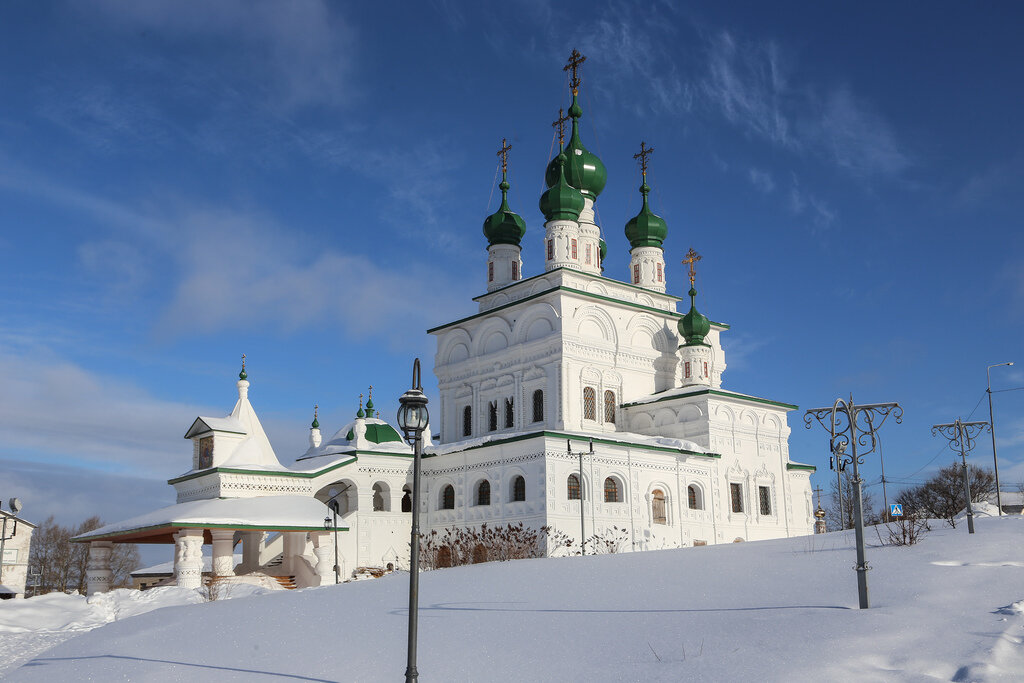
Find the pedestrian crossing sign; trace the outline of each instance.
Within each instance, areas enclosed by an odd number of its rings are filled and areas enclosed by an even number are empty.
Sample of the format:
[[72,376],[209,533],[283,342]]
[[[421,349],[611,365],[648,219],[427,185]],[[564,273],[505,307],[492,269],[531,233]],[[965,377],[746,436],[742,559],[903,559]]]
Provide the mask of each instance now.
[[890,517],[900,517],[904,516],[902,504],[890,504]]

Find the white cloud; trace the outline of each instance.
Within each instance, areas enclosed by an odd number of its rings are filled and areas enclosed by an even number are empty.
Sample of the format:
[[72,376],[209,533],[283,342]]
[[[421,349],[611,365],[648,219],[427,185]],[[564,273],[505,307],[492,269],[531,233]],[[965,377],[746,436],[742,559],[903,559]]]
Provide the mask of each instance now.
[[788,195],[788,207],[795,216],[808,216],[816,228],[825,229],[830,227],[837,218],[837,213],[823,200],[803,189],[794,175]]
[[756,189],[764,194],[769,194],[775,190],[775,183],[770,172],[755,168],[749,168],[749,180]]
[[197,406],[159,399],[136,385],[96,374],[43,349],[22,352],[0,347],[0,445],[0,452],[11,458],[26,450],[54,463],[73,461],[107,467],[114,464],[125,474],[140,475],[144,473],[172,476],[189,468],[182,456],[182,436],[189,422],[203,410]]
[[710,37],[707,47],[707,72],[699,84],[707,106],[750,135],[801,154],[811,154],[827,160],[850,174],[895,176],[912,164],[890,124],[865,101],[857,96],[846,86],[824,87],[818,84],[797,81],[793,60],[785,58],[783,51],[775,41],[739,40],[727,30]]
[[268,101],[286,110],[317,104],[340,105],[352,97],[349,75],[353,69],[353,51],[357,36],[339,14],[337,8],[322,0],[292,0],[285,3],[272,0],[220,0],[213,2],[198,0],[95,0],[81,5],[81,11],[91,16],[102,13],[109,27],[130,31],[145,31],[175,39],[201,39],[214,45],[231,43],[233,52],[244,61],[238,66],[243,72],[258,73],[261,82],[270,82],[273,92]]

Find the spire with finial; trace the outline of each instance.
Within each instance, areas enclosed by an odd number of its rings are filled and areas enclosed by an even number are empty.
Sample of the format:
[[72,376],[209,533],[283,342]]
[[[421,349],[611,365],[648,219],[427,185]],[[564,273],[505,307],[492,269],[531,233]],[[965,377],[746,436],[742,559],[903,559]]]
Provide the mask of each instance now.
[[648,164],[648,158],[653,151],[642,140],[640,152],[634,155],[634,159],[640,159],[642,182],[639,190],[642,196],[642,204],[639,214],[626,223],[625,230],[626,236],[630,243],[631,250],[640,247],[651,247],[662,248],[664,240],[667,236],[667,225],[663,219],[652,212],[649,207],[648,196],[650,189],[646,182],[646,176]]
[[[554,162],[557,166],[558,172],[557,180],[540,196],[539,207],[545,217],[546,221],[561,220],[577,221],[585,205],[585,201],[581,192],[566,181],[565,174],[567,159],[566,154],[560,151]],[[560,146],[563,134],[566,117],[562,116],[552,125],[557,125],[559,130]]]
[[309,438],[310,448],[314,449],[319,447],[322,441],[322,438],[320,430],[320,425],[318,419],[318,405],[314,405],[314,417],[311,425]]
[[526,231],[525,221],[518,215],[512,211],[508,203],[508,192],[510,185],[507,180],[508,160],[508,153],[512,148],[504,137],[497,155],[501,158],[502,180],[499,185],[502,195],[501,205],[498,210],[484,221],[483,228],[484,235],[488,240],[489,246],[500,244],[510,244],[518,247]]
[[364,394],[360,393],[359,398],[359,408],[356,414],[357,418],[361,419],[365,417],[365,413],[363,409],[363,395]]
[[246,365],[246,354],[243,353],[241,356],[241,370],[239,374],[239,380],[247,380]]
[[710,322],[706,317],[697,311],[695,304],[695,298],[696,294],[695,285],[696,270],[695,265],[702,257],[691,247],[682,263],[688,266],[688,271],[691,286],[689,292],[691,303],[690,311],[679,320],[678,330],[686,345],[704,344],[704,339],[710,330]]
[[570,119],[569,115],[565,113],[563,108],[560,108],[558,119],[551,124],[558,131],[559,149],[561,150],[564,144],[565,123]]
[[[578,121],[583,115],[578,100],[579,87],[581,83],[580,67],[587,58],[574,49],[562,71],[571,72],[570,85],[572,92],[572,102],[568,112],[571,121],[570,138],[564,149],[560,150],[566,158],[564,174],[568,184],[577,189],[586,197],[594,199],[602,192],[607,180],[607,172],[604,165],[599,158],[584,147],[580,139]],[[554,186],[558,179],[559,170],[556,157],[547,166],[545,180],[548,187]]]
[[372,419],[374,416],[374,406],[372,398],[372,392],[373,388],[371,384],[368,389],[368,396],[366,404],[366,416]]

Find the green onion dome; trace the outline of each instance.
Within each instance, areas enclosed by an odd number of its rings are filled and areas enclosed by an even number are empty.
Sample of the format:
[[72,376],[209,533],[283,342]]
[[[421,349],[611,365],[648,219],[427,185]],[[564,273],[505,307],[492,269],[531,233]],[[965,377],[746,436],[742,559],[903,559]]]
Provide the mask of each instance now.
[[499,244],[510,244],[518,247],[526,231],[525,221],[517,214],[511,211],[507,201],[507,193],[510,187],[503,172],[503,179],[499,186],[502,193],[502,200],[501,205],[497,211],[486,219],[483,224],[483,232],[488,241],[488,246],[493,246]]
[[547,221],[558,220],[568,220],[577,221],[584,206],[584,198],[579,190],[569,185],[565,179],[564,169],[567,160],[565,154],[559,153],[555,160],[557,167],[557,181],[542,194],[539,202],[539,206]]
[[710,330],[710,323],[707,317],[697,311],[695,304],[695,299],[696,291],[692,286],[689,291],[689,295],[691,299],[691,307],[688,313],[681,318],[677,325],[678,330],[681,338],[685,340],[685,345],[690,345],[703,344],[706,336]]
[[603,266],[607,252],[607,244],[603,238],[599,240],[599,252],[600,262]]
[[[568,113],[572,119],[570,139],[563,151],[568,160],[565,170],[565,177],[569,185],[579,190],[584,196],[594,200],[604,188],[607,180],[606,168],[599,158],[584,147],[580,139],[578,129],[578,121],[582,114],[582,110],[578,103],[576,94]],[[559,170],[556,157],[548,165],[545,176],[546,186],[551,187],[557,183]]]
[[640,187],[640,191],[643,197],[641,210],[637,216],[628,221],[625,227],[625,234],[630,243],[631,250],[639,247],[650,246],[662,248],[663,242],[667,235],[667,226],[664,220],[650,210],[647,196],[650,190],[645,181]]

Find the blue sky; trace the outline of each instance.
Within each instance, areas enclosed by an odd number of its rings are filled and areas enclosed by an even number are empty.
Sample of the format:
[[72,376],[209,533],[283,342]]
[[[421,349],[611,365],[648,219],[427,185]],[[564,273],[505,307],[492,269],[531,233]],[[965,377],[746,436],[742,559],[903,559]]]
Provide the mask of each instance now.
[[[985,366],[1008,360],[1020,365],[993,370],[994,389],[1024,387],[1024,299],[1022,49],[1018,33],[1024,11],[1013,3],[863,3],[842,8],[801,3],[469,3],[169,2],[100,0],[91,2],[11,2],[0,7],[0,425],[0,496],[20,495],[31,520],[53,514],[70,523],[96,512],[111,520],[174,501],[166,480],[190,467],[190,447],[181,437],[197,414],[226,415],[234,401],[239,355],[248,354],[252,400],[283,460],[303,450],[314,402],[328,434],[347,422],[370,383],[383,416],[391,420],[415,355],[432,367],[434,346],[425,329],[471,313],[486,276],[482,219],[495,209],[496,152],[503,137],[510,139],[510,203],[527,221],[523,270],[528,277],[542,269],[540,195],[558,109],[569,102],[562,64],[573,47],[585,53],[582,139],[608,166],[608,185],[596,205],[609,247],[606,275],[625,279],[629,254],[622,226],[640,208],[635,154],[642,139],[655,148],[650,175],[653,209],[666,219],[669,289],[681,295],[686,285],[680,259],[691,245],[702,253],[699,306],[713,319],[728,322],[726,388],[801,405],[790,417],[792,458],[820,466],[816,481],[828,486],[826,441],[821,430],[804,430],[801,411],[852,394],[858,402],[900,401],[905,422],[884,427],[883,446],[888,477],[916,482],[953,458],[928,428],[959,416],[986,419]],[[1024,481],[1024,391],[995,393],[1003,483]],[[991,463],[990,445],[982,439],[975,459]],[[867,480],[878,479],[877,459],[864,466]]]

